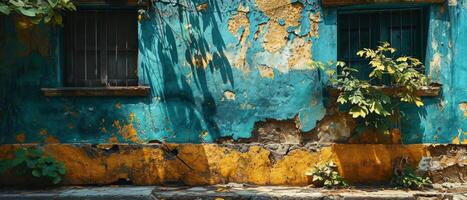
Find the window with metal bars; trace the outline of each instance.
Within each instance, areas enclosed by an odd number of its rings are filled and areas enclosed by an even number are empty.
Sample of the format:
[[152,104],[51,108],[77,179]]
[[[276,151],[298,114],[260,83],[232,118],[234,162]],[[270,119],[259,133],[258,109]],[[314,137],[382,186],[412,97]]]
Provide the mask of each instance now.
[[65,58],[64,81],[65,86],[70,87],[91,87],[114,86],[138,86],[137,68],[138,50],[137,10],[80,10],[68,14],[65,18],[64,38],[65,48]]
[[[427,38],[427,25],[428,21],[425,8],[406,8],[402,9],[366,10],[340,11],[338,15],[338,60],[346,63],[360,71],[354,76],[361,79],[367,79],[371,69],[368,64],[368,61],[356,55],[358,51],[364,48],[374,48],[382,42],[386,41],[390,43],[393,47],[397,49],[396,56],[411,56],[417,58],[424,63]],[[376,84],[382,84],[386,85],[390,83],[389,79],[385,78],[382,83],[373,83]]]

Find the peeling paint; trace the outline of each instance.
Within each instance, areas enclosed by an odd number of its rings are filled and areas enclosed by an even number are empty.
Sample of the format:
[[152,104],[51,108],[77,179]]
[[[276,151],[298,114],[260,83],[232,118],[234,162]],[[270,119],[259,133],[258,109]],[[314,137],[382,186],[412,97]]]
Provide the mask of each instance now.
[[274,79],[274,69],[268,66],[261,66],[260,65],[259,70],[261,77],[270,78],[270,79]]
[[[288,39],[288,35],[287,26],[298,26],[302,11],[303,11],[303,4],[299,2],[293,3],[287,1],[275,0],[271,1],[267,0],[258,0],[257,3],[258,7],[270,18],[268,30],[265,36],[263,47],[270,52],[276,52],[280,50],[286,46]],[[284,20],[286,26],[279,25],[279,20]]]
[[236,96],[236,94],[234,92],[230,91],[225,91],[224,94],[225,99],[230,100],[235,100]]
[[288,68],[291,69],[306,69],[309,67],[312,60],[312,54],[311,50],[312,46],[312,42],[304,39],[302,38],[295,38],[292,42],[290,46],[291,52],[291,54],[288,60]]
[[466,119],[467,117],[467,104],[465,101],[464,103],[460,103],[459,105],[459,109],[463,112],[463,115]]

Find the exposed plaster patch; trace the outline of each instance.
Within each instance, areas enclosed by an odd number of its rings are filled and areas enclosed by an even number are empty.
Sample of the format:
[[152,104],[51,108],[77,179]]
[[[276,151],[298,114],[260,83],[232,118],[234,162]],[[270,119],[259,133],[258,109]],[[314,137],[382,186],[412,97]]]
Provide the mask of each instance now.
[[[452,144],[467,144],[467,132],[465,132],[460,129],[458,130],[458,134],[454,139],[453,137]],[[462,139],[463,138],[465,139]]]
[[287,27],[283,26],[281,26],[277,23],[274,22],[269,24],[269,26],[268,30],[265,35],[264,40],[263,47],[269,52],[276,52],[280,50],[287,45],[288,37]]
[[241,44],[242,45],[240,51],[237,56],[235,61],[235,65],[234,66],[240,70],[245,73],[248,73],[250,70],[249,66],[246,59],[248,48],[251,44],[250,42],[246,42]]
[[329,115],[325,117],[317,123],[316,127],[313,132],[318,135],[319,142],[323,142],[327,143],[332,142],[346,142],[350,137],[356,125],[353,119],[348,115],[344,113],[337,113],[334,115]]
[[319,27],[319,23],[321,19],[321,14],[322,13],[318,12],[314,14],[312,13],[311,12],[309,16],[310,22],[310,31],[309,35],[313,37],[318,37],[319,35],[318,31]]
[[192,57],[192,61],[191,62],[198,67],[202,68],[206,68],[208,67],[210,62],[211,62],[213,58],[212,54],[208,53],[204,54],[206,55],[197,54]]
[[274,79],[274,69],[271,67],[264,65],[259,67],[260,76],[262,77]]
[[437,53],[436,52],[433,56],[432,60],[430,62],[430,70],[429,77],[432,79],[439,77],[440,73],[441,59],[441,54]]
[[290,56],[288,59],[288,68],[291,69],[305,69],[309,66],[312,59],[312,52],[311,50],[312,46],[312,42],[303,38],[295,38],[291,44],[290,46],[291,52],[290,51]]
[[257,27],[257,29],[254,34],[253,39],[255,40],[259,39],[258,38],[261,34],[262,33],[264,32],[265,27],[266,23],[261,23],[263,24],[259,24]]
[[457,0],[448,0],[448,5],[451,6],[457,6]]
[[238,13],[230,18],[228,22],[228,28],[231,33],[236,36],[238,40],[241,47],[240,50],[233,55],[227,54],[228,59],[234,61],[234,67],[235,67],[245,73],[249,72],[249,67],[246,61],[246,56],[249,45],[250,47],[250,42],[246,42],[250,32],[250,23],[248,17],[248,9],[240,5],[238,8]]
[[[263,46],[267,51],[272,52],[276,52],[283,48],[287,43],[288,37],[287,26],[296,26],[300,25],[301,14],[304,8],[303,4],[299,2],[291,3],[289,1],[277,0],[258,0],[257,3],[258,7],[270,18],[268,31],[265,35]],[[278,21],[283,21],[284,27]]]
[[438,42],[436,40],[432,40],[431,45],[431,46],[433,50],[433,51],[437,51],[438,47]]
[[196,9],[198,11],[204,11],[208,9],[209,5],[208,3],[202,3],[198,5],[197,4]]
[[297,126],[296,122],[293,120],[279,120],[269,119],[263,122],[255,122],[255,128],[252,132],[253,136],[247,140],[253,142],[264,144],[299,144],[301,140],[301,132]]
[[226,90],[228,91],[224,91],[224,98],[228,100],[235,100],[236,96],[236,94],[234,92],[230,91]]
[[463,113],[464,118],[467,118],[467,102],[464,102],[459,104],[459,108]]
[[[228,22],[228,28],[231,33],[235,36],[236,36],[240,44],[241,44],[245,43],[250,31],[250,24],[247,13],[243,12],[239,12],[235,15],[231,16]],[[242,9],[242,8],[241,4],[238,9],[238,10]]]

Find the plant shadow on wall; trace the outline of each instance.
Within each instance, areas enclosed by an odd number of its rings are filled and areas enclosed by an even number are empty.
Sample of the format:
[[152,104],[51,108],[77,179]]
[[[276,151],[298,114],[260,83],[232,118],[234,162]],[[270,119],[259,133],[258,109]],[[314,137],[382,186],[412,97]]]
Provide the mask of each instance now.
[[[173,142],[191,142],[198,143],[206,141],[213,141],[221,136],[214,117],[217,111],[215,100],[208,86],[208,75],[219,73],[223,82],[233,88],[234,84],[231,66],[224,52],[226,47],[218,25],[222,19],[221,11],[216,11],[221,1],[210,0],[204,3],[208,7],[200,7],[195,0],[186,0],[168,3],[153,1],[147,11],[139,11],[142,16],[142,40],[140,44],[143,48],[143,61],[142,65],[145,77],[153,89],[152,93],[158,98],[163,105],[166,124],[166,132],[162,140]],[[191,86],[190,82],[194,81],[195,89]],[[210,37],[205,33],[211,33]],[[178,57],[184,54],[184,58]]]
[[[331,77],[329,80],[330,88],[337,88],[337,97],[335,100],[339,107],[339,111],[349,114],[357,124],[352,137],[357,137],[364,133],[381,133],[387,135],[396,132],[400,132],[398,125],[400,119],[405,116],[404,110],[400,108],[412,105],[423,109],[418,109],[419,115],[425,115],[424,103],[417,92],[427,87],[429,82],[426,76],[422,73],[423,67],[422,63],[418,59],[407,56],[396,56],[396,49],[392,47],[385,41],[375,49],[370,49],[366,48],[356,53],[361,57],[369,60],[369,65],[371,69],[368,79],[360,79],[355,76],[358,70],[339,61],[335,65],[340,70],[339,74],[335,75],[336,71],[327,67],[331,64],[325,64],[317,61],[311,64],[321,70],[325,70],[327,75]],[[387,78],[391,81],[384,85],[382,84]]]

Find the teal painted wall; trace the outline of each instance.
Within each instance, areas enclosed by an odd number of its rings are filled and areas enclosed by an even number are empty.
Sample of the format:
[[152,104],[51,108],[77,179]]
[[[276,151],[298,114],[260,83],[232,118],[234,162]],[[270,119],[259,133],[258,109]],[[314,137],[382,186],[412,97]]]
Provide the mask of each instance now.
[[[326,114],[320,74],[306,65],[310,60],[327,61],[336,60],[336,9],[324,9],[315,1],[273,1],[259,0],[255,1],[189,0],[177,3],[159,2],[150,13],[150,17],[139,24],[139,62],[138,71],[141,84],[151,86],[151,96],[139,98],[105,97],[96,98],[84,97],[43,97],[40,91],[41,87],[62,87],[61,75],[62,61],[61,27],[51,27],[45,26],[26,28],[17,20],[8,18],[2,19],[0,34],[0,125],[1,131],[0,143],[32,142],[51,141],[57,140],[64,143],[86,142],[99,143],[112,141],[137,142],[161,141],[187,143],[213,142],[221,137],[250,138],[255,122],[271,119],[284,120],[298,118],[301,131],[311,131]],[[467,51],[467,39],[461,36],[467,33],[467,22],[461,20],[467,13],[467,1],[450,1],[450,5],[435,5],[430,7],[430,22],[426,64],[428,75],[435,81],[444,85],[441,97],[424,99],[427,106],[421,109],[406,107],[408,115],[402,122],[404,143],[451,143],[457,139],[462,142],[466,137],[467,124],[462,102],[467,102],[467,83],[464,79],[467,75],[466,59]]]

